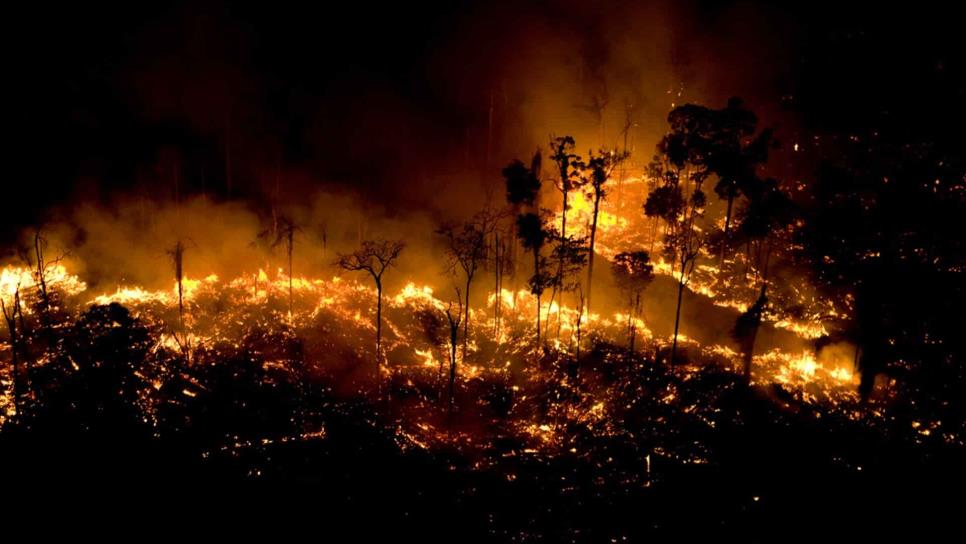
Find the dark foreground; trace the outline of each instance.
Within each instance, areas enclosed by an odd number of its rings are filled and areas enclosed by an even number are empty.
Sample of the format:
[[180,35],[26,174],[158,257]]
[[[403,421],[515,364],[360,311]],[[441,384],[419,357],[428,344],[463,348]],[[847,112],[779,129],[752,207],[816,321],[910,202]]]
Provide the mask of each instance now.
[[0,462],[5,475],[3,517],[37,529],[128,536],[164,533],[187,536],[297,536],[319,541],[369,541],[382,535],[404,540],[462,542],[581,542],[741,540],[747,542],[896,540],[908,530],[926,540],[943,535],[954,540],[962,529],[964,461],[958,450],[928,451],[871,433],[836,431],[802,418],[774,418],[773,402],[757,391],[741,390],[728,403],[746,414],[741,423],[718,429],[711,439],[715,463],[683,464],[652,458],[654,479],[649,484],[622,486],[608,478],[611,464],[645,463],[632,452],[612,451],[610,459],[560,456],[550,459],[522,456],[501,464],[499,469],[474,469],[471,460],[456,454],[400,449],[391,433],[371,424],[364,408],[342,405],[323,414],[326,436],[201,454],[196,445],[177,440],[158,440],[143,433],[97,432],[47,433],[6,432],[0,438]]

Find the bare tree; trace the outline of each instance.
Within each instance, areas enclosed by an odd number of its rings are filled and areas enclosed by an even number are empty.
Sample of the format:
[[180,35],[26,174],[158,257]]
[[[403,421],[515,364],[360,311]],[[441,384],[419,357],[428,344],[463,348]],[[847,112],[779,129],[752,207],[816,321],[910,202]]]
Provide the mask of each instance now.
[[185,358],[189,357],[190,349],[188,342],[188,336],[185,330],[184,319],[184,257],[185,247],[182,241],[178,240],[170,250],[168,250],[168,254],[171,258],[171,262],[174,266],[174,278],[178,286],[178,315],[179,331],[181,334],[181,349],[184,353]]
[[461,226],[450,224],[444,225],[436,231],[446,240],[447,270],[453,274],[461,271],[465,280],[463,332],[463,359],[467,358],[468,330],[470,314],[470,290],[473,279],[480,265],[484,263],[487,257],[487,242],[489,237],[494,231],[501,215],[487,208],[476,214],[471,221],[465,223]]
[[41,321],[42,329],[50,341],[52,339],[51,332],[53,325],[53,311],[57,303],[57,293],[51,289],[49,276],[52,269],[68,255],[65,251],[51,260],[47,255],[49,244],[48,240],[42,236],[39,227],[34,233],[32,248],[20,250],[20,258],[28,267],[32,268],[32,273],[37,291],[37,310]]
[[288,217],[283,217],[279,220],[280,226],[277,232],[277,236],[272,246],[273,248],[278,246],[284,244],[286,248],[288,267],[288,280],[289,318],[291,319],[293,315],[293,265],[294,239],[296,231],[300,230]]
[[340,254],[335,264],[346,271],[363,271],[368,273],[374,281],[377,289],[376,342],[376,378],[378,379],[382,361],[381,344],[381,322],[383,286],[382,279],[385,272],[395,264],[405,246],[402,241],[388,240],[365,240],[357,250],[350,254]]
[[450,362],[449,377],[449,409],[451,413],[455,403],[455,382],[457,363],[457,349],[459,330],[463,313],[463,302],[461,293],[459,287],[455,287],[457,302],[458,306],[455,315],[452,311],[453,307],[453,303],[451,300],[446,309],[446,315],[449,327]]

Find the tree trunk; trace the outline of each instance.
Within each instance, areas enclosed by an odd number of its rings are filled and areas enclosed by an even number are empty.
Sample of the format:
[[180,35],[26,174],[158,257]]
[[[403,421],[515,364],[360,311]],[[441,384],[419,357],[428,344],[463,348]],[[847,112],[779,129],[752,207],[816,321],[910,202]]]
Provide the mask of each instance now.
[[730,234],[730,224],[733,210],[734,196],[729,196],[727,203],[726,220],[724,231],[724,237],[721,244],[721,248],[719,258],[719,268],[723,262],[726,247]]
[[494,269],[494,291],[495,295],[494,304],[494,335],[498,340],[499,334],[499,325],[501,305],[501,267],[499,239],[498,233],[494,233],[494,252],[495,250],[494,260],[495,264]]
[[377,279],[376,281],[377,289],[377,300],[376,347],[376,377],[377,383],[380,378],[381,364],[381,323],[382,289],[381,280]]
[[640,301],[640,292],[636,293],[636,298],[632,306],[631,312],[631,316],[629,316],[630,330],[630,342],[629,349],[631,354],[634,353],[636,337],[636,321],[631,320],[637,318]]
[[468,327],[470,315],[470,288],[472,277],[468,275],[466,285],[465,308],[464,312],[462,353],[464,363],[467,359],[468,341]]
[[591,309],[591,301],[593,280],[594,260],[594,253],[597,225],[599,209],[599,204],[601,199],[601,195],[598,191],[595,198],[592,223],[591,229],[588,262],[588,273],[587,297],[586,307],[589,316]]
[[[566,239],[566,223],[568,204],[568,194],[569,192],[565,187],[562,192],[563,194],[563,201],[562,220],[561,237]],[[562,180],[562,185],[563,187],[564,180]]]
[[449,410],[451,414],[455,404],[455,387],[456,367],[457,361],[456,357],[458,338],[458,323],[456,326],[451,328],[451,345],[450,362],[449,385]]
[[537,344],[539,345],[541,337],[541,296],[542,295],[538,294],[536,300],[536,324]]
[[293,227],[290,223],[288,226],[288,279],[289,301],[289,315],[290,320],[293,314],[293,280],[292,276],[293,272],[293,247],[294,239]]
[[673,367],[675,360],[679,331],[680,317],[684,287],[685,287],[684,280],[684,273],[685,265],[682,265],[682,268],[680,276],[677,300],[675,321],[673,338],[671,355],[670,356],[670,363]]
[[6,307],[1,297],[0,302],[6,322],[7,322],[10,339],[11,357],[12,371],[11,369],[12,397],[15,418],[20,415],[19,406],[20,393],[18,385],[19,379],[19,363],[18,354],[19,344],[16,325],[17,315],[17,311],[19,307],[19,286],[17,291],[14,296],[13,307],[10,314],[8,316]]
[[[536,316],[537,345],[539,345],[541,336],[541,299],[542,291],[537,295]],[[539,274],[539,250],[534,248],[534,274],[535,276]]]

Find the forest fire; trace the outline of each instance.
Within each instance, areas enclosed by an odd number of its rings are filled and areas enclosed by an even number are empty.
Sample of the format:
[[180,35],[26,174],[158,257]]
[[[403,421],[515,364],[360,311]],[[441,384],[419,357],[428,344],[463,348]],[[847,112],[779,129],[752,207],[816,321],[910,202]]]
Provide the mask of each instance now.
[[153,527],[232,510],[228,527],[264,526],[277,540],[284,527],[327,538],[484,542],[815,541],[892,539],[894,525],[909,525],[919,535],[959,520],[955,495],[966,482],[966,361],[959,316],[966,304],[962,217],[966,217],[962,63],[955,25],[934,12],[745,2],[466,2],[436,6],[347,4],[285,8],[208,2],[106,9],[87,5],[10,18],[14,40],[29,50],[14,62],[12,81],[29,95],[13,102],[23,117],[5,186],[0,249],[0,463],[13,505],[55,516],[52,492],[99,520],[127,518],[113,503],[147,514]]

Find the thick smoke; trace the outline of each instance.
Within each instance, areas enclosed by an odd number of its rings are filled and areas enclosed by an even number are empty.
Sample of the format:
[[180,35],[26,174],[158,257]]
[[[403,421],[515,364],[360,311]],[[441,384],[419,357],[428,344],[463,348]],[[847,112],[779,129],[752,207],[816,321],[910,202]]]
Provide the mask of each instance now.
[[[503,204],[501,167],[514,157],[527,158],[553,135],[573,134],[579,151],[623,145],[625,135],[635,169],[650,159],[671,107],[691,101],[720,107],[732,95],[743,96],[767,124],[790,126],[779,108],[790,51],[779,42],[794,27],[779,14],[744,5],[699,10],[696,3],[660,2],[637,4],[567,2],[477,3],[442,11],[412,8],[413,24],[396,23],[399,7],[375,16],[347,6],[338,11],[256,10],[219,4],[175,6],[161,13],[133,13],[126,33],[108,32],[67,100],[79,151],[64,143],[64,160],[73,170],[58,173],[67,191],[36,218],[57,252],[68,253],[71,264],[93,287],[125,283],[164,287],[174,281],[167,251],[180,239],[186,244],[185,269],[190,278],[216,274],[227,278],[285,266],[284,247],[271,247],[280,217],[296,224],[295,274],[333,275],[332,259],[367,237],[405,239],[408,247],[392,282],[417,281],[447,289],[435,229],[443,221],[464,219],[487,204]],[[722,341],[734,316],[685,301],[684,333],[699,339],[699,330],[721,331],[709,341]],[[673,311],[673,285],[659,280],[649,292],[645,308],[656,332],[664,334]],[[547,182],[543,202],[553,206],[558,195]],[[715,321],[715,327],[691,327],[691,323]]]

